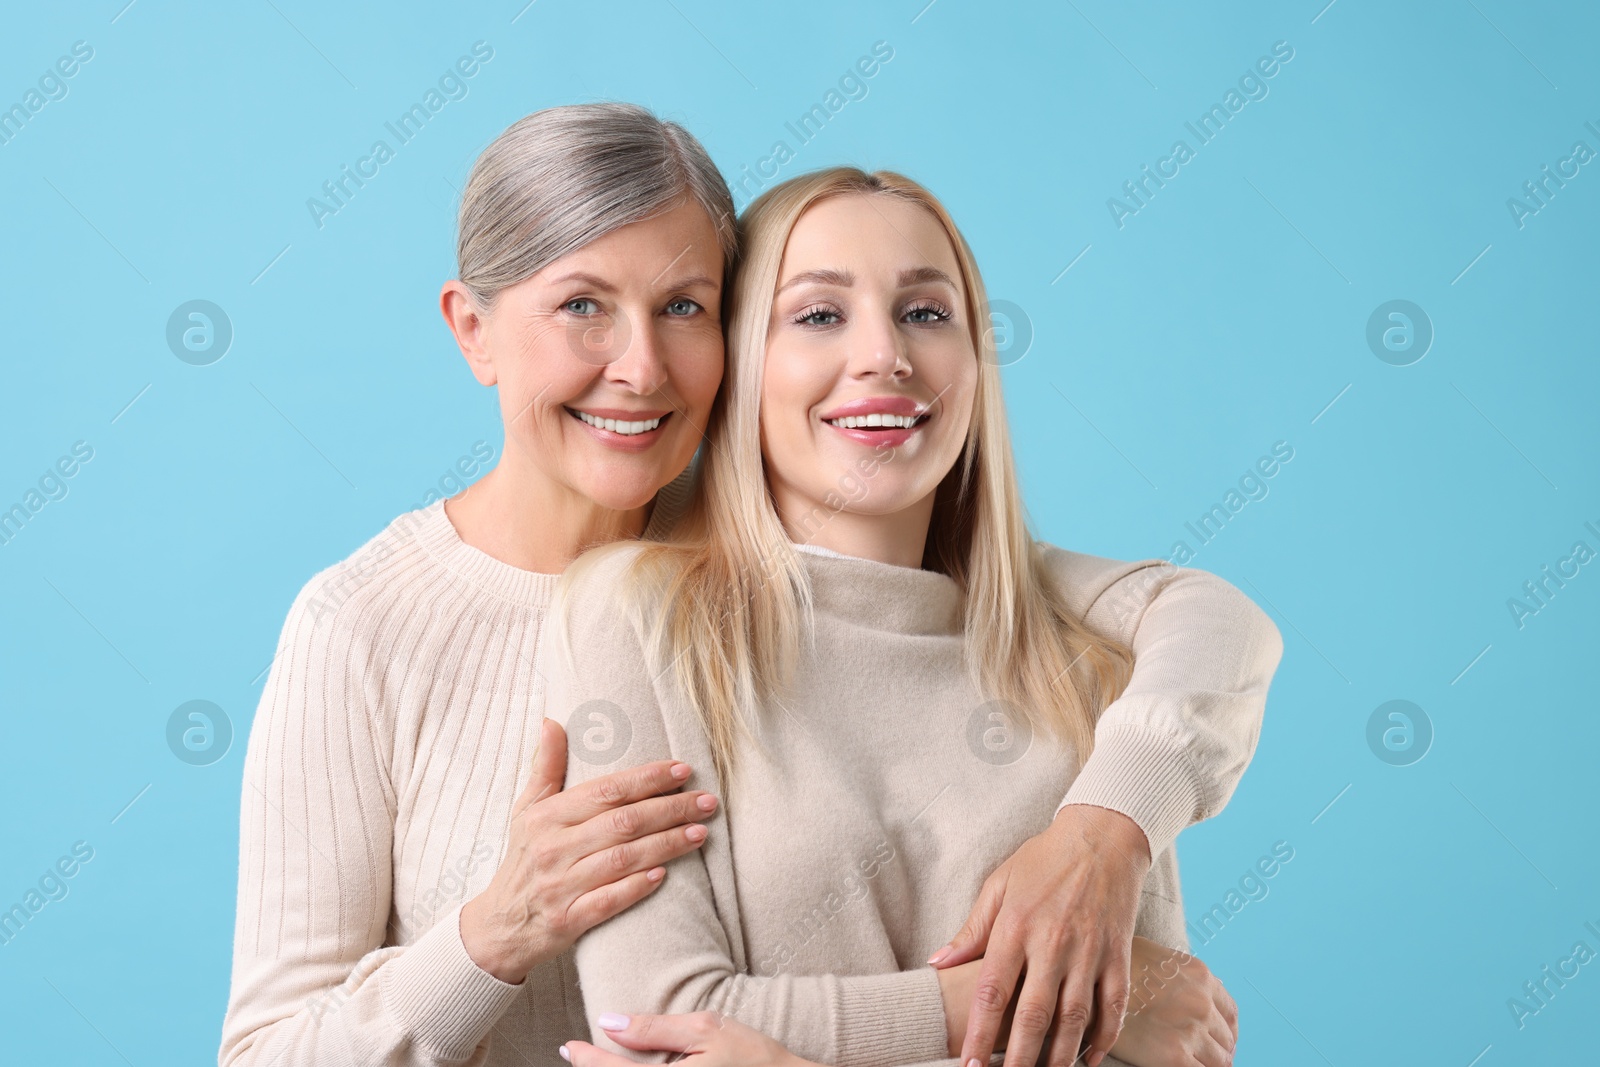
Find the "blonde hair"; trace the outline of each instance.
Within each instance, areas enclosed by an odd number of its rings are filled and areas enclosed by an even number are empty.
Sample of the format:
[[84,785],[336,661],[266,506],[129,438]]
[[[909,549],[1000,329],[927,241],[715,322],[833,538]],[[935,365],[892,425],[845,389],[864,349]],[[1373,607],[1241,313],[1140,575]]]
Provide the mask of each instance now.
[[960,459],[937,488],[923,565],[952,577],[963,589],[966,659],[979,691],[1012,704],[1026,720],[1088,758],[1098,713],[1123,689],[1132,670],[1132,653],[1124,644],[1096,635],[1077,618],[1047,572],[1041,549],[1028,530],[1015,473],[985,289],[971,251],[942,204],[922,186],[897,173],[839,167],[799,176],[771,188],[750,205],[738,222],[740,257],[727,312],[727,377],[712,413],[700,479],[672,542],[643,546],[633,564],[634,593],[654,610],[650,649],[660,665],[673,662],[677,681],[699,714],[722,782],[730,784],[737,733],[755,736],[750,714],[781,692],[793,672],[811,613],[810,588],[803,565],[775,510],[764,475],[758,428],[768,327],[785,247],[797,219],[821,200],[846,195],[889,196],[924,207],[939,221],[949,238],[959,265],[979,371],[973,411]]

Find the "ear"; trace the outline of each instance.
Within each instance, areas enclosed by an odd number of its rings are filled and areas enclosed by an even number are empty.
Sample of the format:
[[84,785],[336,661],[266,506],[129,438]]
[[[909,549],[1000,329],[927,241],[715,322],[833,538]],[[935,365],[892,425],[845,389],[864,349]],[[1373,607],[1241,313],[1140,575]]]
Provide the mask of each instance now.
[[442,286],[440,297],[441,312],[475,378],[481,385],[490,386],[497,384],[497,376],[493,361],[485,345],[486,317],[478,308],[471,294],[462,282],[453,278]]

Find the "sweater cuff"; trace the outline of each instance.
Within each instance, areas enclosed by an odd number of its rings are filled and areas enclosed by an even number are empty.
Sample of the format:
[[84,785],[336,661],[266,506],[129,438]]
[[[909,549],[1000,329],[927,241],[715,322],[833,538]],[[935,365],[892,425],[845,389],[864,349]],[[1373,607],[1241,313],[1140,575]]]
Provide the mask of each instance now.
[[1201,796],[1181,739],[1136,725],[1118,724],[1098,734],[1088,761],[1071,785],[1059,809],[1070,804],[1087,804],[1116,811],[1132,819],[1147,836],[1152,861],[1175,842],[1178,833],[1204,813]]
[[384,969],[381,990],[386,1007],[419,1047],[446,1060],[465,1061],[524,987],[503,982],[479,967],[466,951],[459,929],[461,904],[456,906]]
[[840,1024],[838,1063],[850,1067],[881,1067],[941,1059],[948,1056],[948,1033],[937,971],[929,965],[916,970],[884,975],[840,977],[840,1002],[837,1007]]

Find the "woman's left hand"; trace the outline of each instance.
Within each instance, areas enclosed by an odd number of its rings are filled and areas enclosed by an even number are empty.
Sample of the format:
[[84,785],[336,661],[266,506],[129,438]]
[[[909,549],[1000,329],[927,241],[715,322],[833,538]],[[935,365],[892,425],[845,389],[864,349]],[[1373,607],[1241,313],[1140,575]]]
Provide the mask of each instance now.
[[[790,1053],[784,1046],[754,1029],[716,1012],[702,1011],[688,1014],[623,1016],[607,1014],[601,1016],[601,1026],[612,1040],[630,1049],[641,1051],[666,1051],[688,1055],[682,1062],[694,1067],[818,1067]],[[562,1044],[560,1052],[575,1067],[636,1067],[638,1062],[577,1039]],[[607,1026],[608,1022],[620,1022],[618,1029]]]
[[987,879],[960,933],[929,961],[940,969],[982,957],[960,1061],[988,1063],[1021,971],[1027,971],[1006,1040],[1005,1067],[1032,1067],[1049,1036],[1049,1067],[1070,1067],[1088,1031],[1089,1045],[1083,1056],[1089,1067],[1097,1067],[1119,1036],[1129,997],[1131,944],[1142,884],[1152,862],[1147,839],[1136,823],[1120,813],[1089,805],[1067,805],[1045,831],[1027,841]]

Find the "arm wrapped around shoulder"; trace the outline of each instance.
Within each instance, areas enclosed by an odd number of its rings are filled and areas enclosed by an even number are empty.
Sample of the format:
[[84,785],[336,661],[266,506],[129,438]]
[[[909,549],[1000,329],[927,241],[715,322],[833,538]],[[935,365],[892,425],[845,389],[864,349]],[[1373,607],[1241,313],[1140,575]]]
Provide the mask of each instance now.
[[1222,578],[1205,571],[1156,560],[1122,563],[1053,550],[1051,554],[1074,558],[1064,564],[1089,593],[1084,619],[1090,627],[1128,643],[1135,655],[1134,673],[1123,693],[1103,710],[1096,726],[1095,747],[1062,803],[1095,805],[1124,813],[1145,831],[1153,857],[1171,845],[1184,827],[1218,813],[1226,805],[1253,755],[1258,740],[1269,686],[1284,649],[1277,626],[1250,598]]

